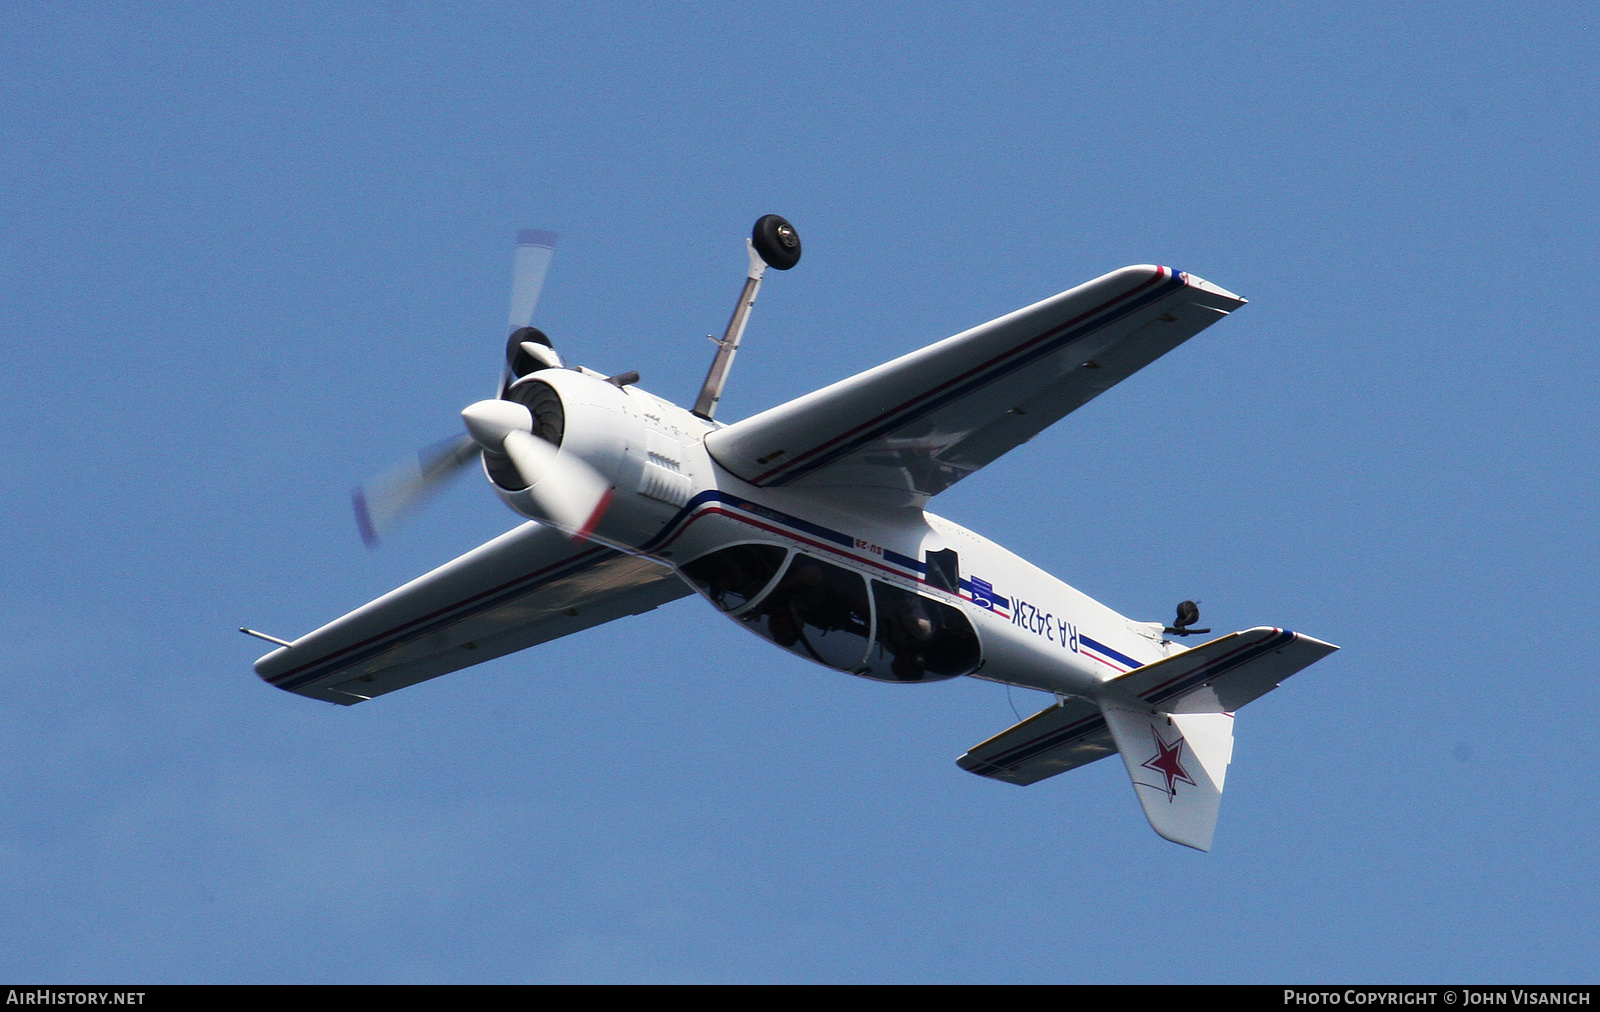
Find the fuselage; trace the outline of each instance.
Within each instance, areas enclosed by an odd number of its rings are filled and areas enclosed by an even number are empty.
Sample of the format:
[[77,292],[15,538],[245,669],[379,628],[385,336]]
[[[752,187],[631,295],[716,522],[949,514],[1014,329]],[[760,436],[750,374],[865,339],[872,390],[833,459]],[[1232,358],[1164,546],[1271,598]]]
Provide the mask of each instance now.
[[[1063,694],[1095,696],[1108,679],[1184,649],[1163,637],[1160,623],[1135,623],[976,533],[919,508],[878,509],[837,502],[813,492],[755,487],[723,468],[706,450],[703,438],[717,426],[634,386],[619,387],[586,370],[545,370],[524,378],[514,389],[557,393],[563,413],[560,453],[577,453],[611,481],[617,494],[591,536],[602,544],[670,566],[714,606],[757,635],[810,660],[841,671],[885,681],[921,682],[965,675]],[[544,521],[528,491],[510,489],[489,461],[488,474],[504,502],[525,516]]]

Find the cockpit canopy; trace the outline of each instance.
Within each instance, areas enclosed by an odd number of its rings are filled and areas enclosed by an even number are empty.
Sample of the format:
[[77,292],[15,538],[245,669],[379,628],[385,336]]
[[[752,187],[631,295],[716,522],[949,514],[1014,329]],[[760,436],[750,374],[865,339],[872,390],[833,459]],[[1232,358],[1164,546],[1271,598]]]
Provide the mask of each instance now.
[[966,616],[949,604],[875,579],[869,581],[855,571],[774,545],[753,543],[726,547],[683,565],[680,569],[710,601],[763,637],[799,655],[833,668],[882,681],[915,682],[945,679],[973,672],[981,661],[981,649],[975,631]]

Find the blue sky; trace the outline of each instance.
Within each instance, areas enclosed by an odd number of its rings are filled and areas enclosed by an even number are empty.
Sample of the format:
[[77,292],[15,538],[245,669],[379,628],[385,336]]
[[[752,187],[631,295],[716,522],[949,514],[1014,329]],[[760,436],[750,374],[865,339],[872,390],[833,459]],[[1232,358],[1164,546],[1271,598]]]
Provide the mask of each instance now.
[[[375,4],[373,8],[17,4],[0,9],[0,346],[5,358],[0,590],[0,977],[47,981],[1557,981],[1594,979],[1597,953],[1595,641],[1597,16],[1591,6],[1199,5],[744,5],[620,6]],[[249,671],[260,651],[236,626],[296,636],[506,529],[516,521],[472,475],[375,554],[356,538],[347,490],[411,449],[456,432],[458,409],[491,389],[501,350],[513,233],[532,225],[563,234],[537,318],[569,358],[689,402],[738,290],[749,223],[782,212],[806,238],[805,263],[766,285],[718,416],[733,420],[1131,262],[1168,263],[1241,293],[1252,304],[933,503],[1121,612],[1158,620],[1192,596],[1214,628],[1289,625],[1345,648],[1243,712],[1214,852],[1203,856],[1155,838],[1114,761],[1020,790],[960,772],[954,756],[1015,720],[1004,689],[969,680],[906,688],[806,666],[691,600],[345,710],[271,690]]]

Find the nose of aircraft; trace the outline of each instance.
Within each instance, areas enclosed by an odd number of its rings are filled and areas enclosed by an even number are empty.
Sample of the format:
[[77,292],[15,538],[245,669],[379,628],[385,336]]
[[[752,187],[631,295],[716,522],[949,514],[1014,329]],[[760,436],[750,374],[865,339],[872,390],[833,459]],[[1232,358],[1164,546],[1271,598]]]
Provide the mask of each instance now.
[[495,453],[504,453],[506,438],[512,431],[531,433],[533,429],[533,418],[528,408],[522,404],[500,399],[478,401],[462,410],[461,416],[468,431],[476,442],[485,449]]

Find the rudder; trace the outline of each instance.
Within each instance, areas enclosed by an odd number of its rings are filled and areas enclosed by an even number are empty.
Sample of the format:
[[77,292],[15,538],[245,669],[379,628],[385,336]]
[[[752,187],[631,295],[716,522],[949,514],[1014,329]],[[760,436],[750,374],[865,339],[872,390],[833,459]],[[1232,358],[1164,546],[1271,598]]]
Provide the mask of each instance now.
[[1234,716],[1229,713],[1170,714],[1106,704],[1101,709],[1145,813],[1153,829],[1165,839],[1202,851],[1209,851],[1219,811],[1226,770],[1232,755]]

